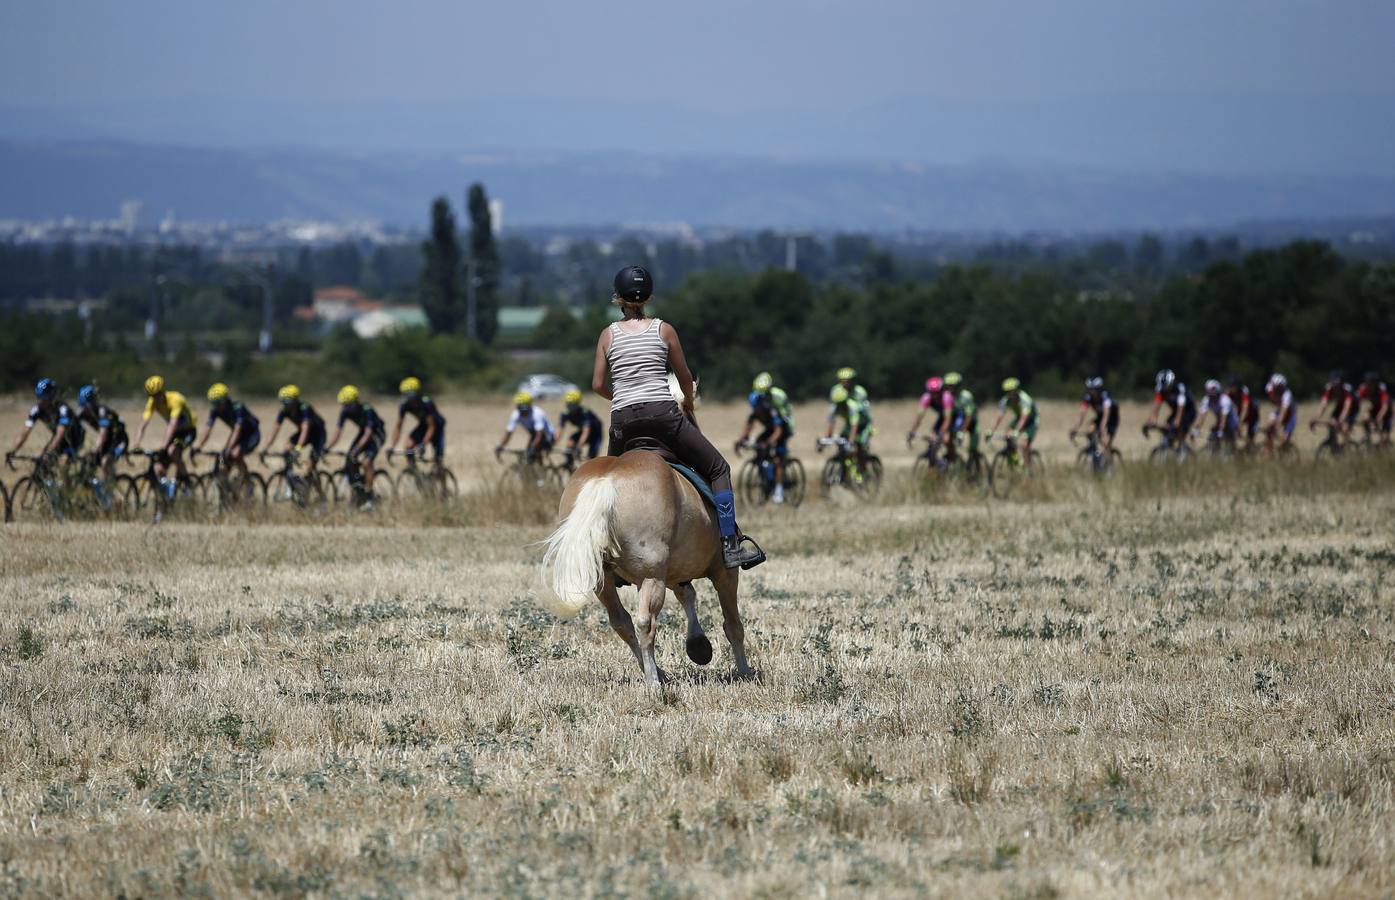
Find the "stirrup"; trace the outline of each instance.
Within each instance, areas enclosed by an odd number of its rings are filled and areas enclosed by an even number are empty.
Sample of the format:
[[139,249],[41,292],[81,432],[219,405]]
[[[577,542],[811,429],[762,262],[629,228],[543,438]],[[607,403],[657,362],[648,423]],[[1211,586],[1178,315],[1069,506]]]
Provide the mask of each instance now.
[[[742,545],[749,542],[755,553],[754,558],[737,564],[742,570],[748,570],[766,561],[767,557],[760,545],[752,538],[743,534],[738,536],[732,545],[723,547],[724,565],[729,560],[728,551],[735,554],[746,552]],[[729,565],[726,567],[731,568],[736,567]]]

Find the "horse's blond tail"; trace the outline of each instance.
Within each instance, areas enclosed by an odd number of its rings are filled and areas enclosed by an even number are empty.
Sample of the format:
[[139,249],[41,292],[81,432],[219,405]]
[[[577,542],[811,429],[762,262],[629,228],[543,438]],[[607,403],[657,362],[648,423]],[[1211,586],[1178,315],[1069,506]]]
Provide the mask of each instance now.
[[543,596],[543,603],[551,612],[561,618],[572,618],[595,597],[604,576],[603,565],[604,555],[615,548],[610,519],[618,497],[612,478],[601,476],[589,481],[582,487],[571,510],[566,518],[547,540],[543,563],[544,582],[551,590]]

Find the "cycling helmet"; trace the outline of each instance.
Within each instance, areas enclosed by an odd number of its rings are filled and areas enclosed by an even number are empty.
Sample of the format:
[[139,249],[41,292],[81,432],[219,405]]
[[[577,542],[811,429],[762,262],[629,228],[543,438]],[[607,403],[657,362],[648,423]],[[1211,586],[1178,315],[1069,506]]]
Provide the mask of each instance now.
[[531,406],[534,398],[530,392],[526,391],[519,391],[514,398],[514,404],[519,408]]
[[82,386],[79,390],[78,395],[79,406],[84,406],[88,405],[97,400],[99,396],[98,388],[95,385],[90,384]]
[[1021,388],[1021,383],[1019,379],[1015,377],[1010,377],[1001,382],[1001,391],[1006,394],[1016,391]]
[[573,389],[566,392],[563,397],[564,403],[569,404],[573,404],[580,403],[582,399],[582,394],[580,390],[577,389]]
[[753,390],[757,392],[765,392],[770,390],[773,385],[773,378],[769,372],[761,372],[754,379],[752,385]]
[[614,281],[614,290],[615,296],[623,301],[631,303],[642,303],[648,300],[652,295],[654,286],[652,276],[645,268],[635,265],[631,265],[620,270],[616,275]]
[[943,389],[945,380],[937,376],[932,376],[926,380],[925,385],[928,392],[935,393]]
[[1283,390],[1287,385],[1287,381],[1285,376],[1279,373],[1273,373],[1270,377],[1266,385],[1266,391]]
[[279,401],[283,403],[290,403],[300,400],[300,392],[298,387],[293,384],[288,384],[279,389],[277,396]]
[[1215,379],[1209,379],[1204,383],[1205,393],[1212,395],[1219,394],[1221,390],[1221,383]]
[[42,400],[49,400],[53,398],[57,395],[57,385],[51,378],[42,378],[36,384],[34,390],[35,396]]
[[1089,390],[1101,390],[1104,386],[1104,381],[1102,377],[1098,376],[1094,376],[1085,380],[1085,387]]
[[767,401],[766,395],[758,391],[753,390],[748,395],[748,403],[753,409],[764,405]]
[[147,395],[153,397],[165,391],[165,381],[163,377],[159,375],[152,375],[145,380],[144,387]]
[[856,370],[852,367],[845,366],[839,369],[836,374],[837,379],[841,381],[849,381],[855,379],[857,376]]
[[1177,377],[1174,371],[1170,369],[1163,369],[1158,371],[1155,377],[1155,388],[1156,392],[1160,393],[1171,388],[1176,383]]
[[840,384],[833,387],[830,392],[829,397],[830,402],[836,405],[844,403],[849,399],[849,393],[847,389]]
[[214,404],[225,400],[229,397],[229,390],[226,384],[220,382],[212,385],[207,392],[207,399]]
[[957,387],[962,384],[962,374],[957,372],[949,372],[944,377],[944,385],[947,387]]
[[345,405],[355,403],[359,401],[360,397],[358,389],[352,385],[344,385],[337,394],[337,400],[341,405]]
[[422,388],[421,382],[417,377],[409,376],[401,381],[399,385],[399,392],[402,394],[408,394],[419,393]]
[[1376,384],[1380,379],[1379,373],[1375,371],[1367,371],[1364,375],[1364,382],[1368,384]]

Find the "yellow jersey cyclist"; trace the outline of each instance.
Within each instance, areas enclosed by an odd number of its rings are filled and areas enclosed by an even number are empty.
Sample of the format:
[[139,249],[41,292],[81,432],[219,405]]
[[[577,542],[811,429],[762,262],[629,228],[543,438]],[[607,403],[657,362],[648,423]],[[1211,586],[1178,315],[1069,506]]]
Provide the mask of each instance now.
[[355,385],[344,385],[336,396],[341,408],[336,430],[325,446],[330,450],[338,443],[347,422],[358,426],[358,432],[347,451],[351,461],[359,466],[364,480],[364,490],[372,500],[376,458],[385,443],[385,423],[369,403],[363,401]]
[[759,422],[763,428],[755,443],[772,445],[775,480],[771,500],[778,505],[784,502],[784,475],[785,461],[788,455],[788,440],[794,434],[792,407],[786,392],[773,384],[773,376],[768,372],[761,372],[754,378],[748,401],[751,409],[742,432],[735,445],[738,451],[748,439],[755,423]]
[[564,409],[559,418],[559,431],[569,425],[577,429],[568,439],[568,451],[579,455],[579,448],[586,447],[587,459],[593,459],[598,456],[605,433],[605,429],[598,415],[582,404],[582,392],[574,388],[564,394]]
[[494,452],[496,456],[500,455],[509,443],[515,430],[521,426],[528,435],[527,452],[527,460],[532,463],[551,450],[555,441],[555,432],[544,411],[534,404],[532,395],[526,391],[520,391],[514,398],[514,409],[506,425],[506,429]]
[[[266,443],[268,449],[273,446],[284,422],[289,421],[294,429],[287,444],[298,453],[309,451],[306,467],[311,477],[316,473],[319,459],[323,456],[326,445],[326,429],[324,421],[312,405],[302,399],[298,386],[288,383],[277,392],[280,406],[272,432]],[[266,456],[267,450],[263,450],[262,457]]]
[[[193,444],[197,434],[194,411],[183,394],[166,389],[164,378],[159,374],[148,377],[144,385],[147,397],[142,421],[134,440],[134,445],[140,448],[146,430],[152,418],[158,415],[168,423],[155,462],[155,472],[170,499],[174,498],[178,482],[187,477],[183,454],[185,449]],[[172,479],[166,476],[171,463],[175,467],[176,477]]]
[[210,438],[216,424],[221,421],[229,428],[229,435],[221,451],[221,456],[245,479],[249,474],[245,458],[254,452],[260,444],[261,438],[258,419],[242,402],[232,399],[228,385],[218,382],[209,387],[206,396],[211,406],[205,428],[196,445],[196,449],[202,449]]
[[411,453],[424,445],[432,445],[438,461],[444,461],[445,439],[444,433],[446,421],[431,397],[423,394],[421,380],[414,376],[410,376],[400,381],[399,392],[403,398],[398,411],[398,417],[389,446],[390,453],[396,448],[400,438],[405,417],[410,414],[419,422],[409,435],[406,450]]
[[96,385],[88,384],[80,388],[78,395],[80,420],[96,432],[96,446],[91,454],[92,463],[104,470],[109,479],[114,473],[115,462],[128,450],[129,439],[125,424],[119,415],[109,406],[103,402]]
[[852,445],[856,462],[853,478],[856,483],[861,484],[873,431],[873,425],[868,405],[852,396],[849,390],[840,383],[832,388],[829,395],[830,407],[825,438],[831,438],[838,420],[842,419],[844,424],[839,434]]
[[1030,459],[1031,448],[1039,428],[1039,412],[1031,396],[1022,388],[1020,379],[1011,376],[1001,383],[1002,396],[999,403],[999,414],[987,437],[991,441],[1004,419],[1011,413],[1012,417],[1009,435],[1017,437],[1020,441],[1019,451],[1022,461]]
[[51,436],[43,451],[44,456],[60,453],[69,458],[76,457],[82,446],[85,434],[79,416],[61,396],[56,382],[49,378],[42,378],[35,385],[36,402],[28,412],[25,424],[15,445],[6,456],[7,463],[23,447],[35,425],[41,422],[50,430]]

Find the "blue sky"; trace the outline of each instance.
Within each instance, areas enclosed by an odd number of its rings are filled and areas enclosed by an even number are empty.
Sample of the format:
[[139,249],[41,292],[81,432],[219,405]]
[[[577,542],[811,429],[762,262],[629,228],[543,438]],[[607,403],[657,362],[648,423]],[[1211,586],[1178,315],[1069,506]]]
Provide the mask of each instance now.
[[521,2],[495,3],[304,0],[175,3],[156,0],[46,0],[4,4],[0,20],[0,136],[94,137],[218,146],[296,145],[431,151],[611,151],[882,159],[936,163],[1002,159],[1025,162],[1210,172],[1393,173],[1395,167],[1395,3],[1346,0],[1166,0],[1162,2],[825,2]]

